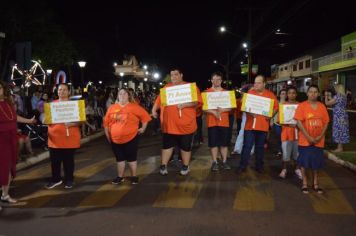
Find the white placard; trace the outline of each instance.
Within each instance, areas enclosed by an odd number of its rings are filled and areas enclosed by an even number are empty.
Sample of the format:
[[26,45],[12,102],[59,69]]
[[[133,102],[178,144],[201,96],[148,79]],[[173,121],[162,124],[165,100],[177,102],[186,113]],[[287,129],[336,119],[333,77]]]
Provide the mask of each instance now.
[[280,104],[279,107],[279,123],[282,124],[295,124],[297,123],[296,120],[293,119],[295,114],[295,112],[298,106],[297,104]]
[[203,103],[204,103],[203,108],[203,110],[217,109],[219,107],[224,109],[225,108],[235,108],[236,106],[236,102],[235,95],[234,91],[219,91],[215,92],[206,92],[202,93]]
[[45,123],[48,124],[65,123],[70,122],[74,122],[85,121],[86,119],[85,112],[85,108],[84,101],[82,100],[78,100],[76,101],[68,101],[58,102],[46,103],[44,107],[45,111]]
[[274,100],[264,97],[246,93],[243,96],[242,104],[241,109],[243,111],[259,115],[268,116],[266,117],[271,117],[273,113],[273,110]]
[[193,84],[190,83],[186,84],[180,85],[164,88],[161,91],[161,100],[162,104],[167,105],[174,105],[192,102],[196,101],[196,88],[195,83]]

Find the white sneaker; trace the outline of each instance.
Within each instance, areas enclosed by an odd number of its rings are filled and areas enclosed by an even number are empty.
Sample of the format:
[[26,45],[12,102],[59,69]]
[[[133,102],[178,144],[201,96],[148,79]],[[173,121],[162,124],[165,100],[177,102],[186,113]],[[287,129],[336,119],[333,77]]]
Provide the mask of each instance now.
[[190,170],[189,171],[189,166],[185,167],[186,166],[183,166],[180,171],[180,175],[184,176],[188,175],[188,174]]
[[168,173],[167,166],[165,165],[161,165],[160,168],[159,173],[163,176],[168,175]]
[[304,179],[302,177],[302,173],[300,169],[296,169],[295,172],[295,173],[300,180]]
[[279,175],[279,177],[283,178],[284,180],[286,178],[287,170],[286,169],[282,169],[282,170]]

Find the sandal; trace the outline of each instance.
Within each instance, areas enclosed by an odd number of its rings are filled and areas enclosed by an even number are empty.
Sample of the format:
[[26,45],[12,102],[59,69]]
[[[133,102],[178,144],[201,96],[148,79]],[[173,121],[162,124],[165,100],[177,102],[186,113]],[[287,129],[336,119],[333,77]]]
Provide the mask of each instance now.
[[302,193],[307,194],[309,193],[309,189],[308,189],[307,185],[303,185],[301,189]]
[[319,194],[323,194],[324,193],[323,189],[318,186],[318,184],[315,184],[313,187],[314,191],[315,191]]

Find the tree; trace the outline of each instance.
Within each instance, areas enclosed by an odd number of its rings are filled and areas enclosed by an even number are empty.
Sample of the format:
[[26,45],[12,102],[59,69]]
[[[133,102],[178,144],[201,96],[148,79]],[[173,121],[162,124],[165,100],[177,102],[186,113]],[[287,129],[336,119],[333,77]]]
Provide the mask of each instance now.
[[40,61],[44,68],[58,69],[61,67],[71,65],[77,56],[77,51],[73,45],[72,41],[61,27],[54,22],[54,16],[53,12],[47,5],[45,1],[34,2],[28,1],[12,1],[2,4],[0,11],[0,31],[6,32],[6,37],[0,50],[0,75],[3,80],[5,77],[6,71],[8,71],[8,64],[11,54],[13,53],[16,42],[30,41],[32,44],[32,58]]

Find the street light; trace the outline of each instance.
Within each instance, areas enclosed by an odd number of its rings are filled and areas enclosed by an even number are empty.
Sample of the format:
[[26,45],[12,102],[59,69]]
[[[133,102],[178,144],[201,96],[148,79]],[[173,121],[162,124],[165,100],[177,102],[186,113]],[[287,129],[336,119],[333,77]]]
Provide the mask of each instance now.
[[85,68],[86,64],[86,62],[84,61],[79,61],[78,64],[81,69],[81,87],[85,86],[84,85],[83,70]]
[[146,70],[149,68],[147,67],[149,66],[145,65],[142,67]]
[[226,27],[225,26],[221,26],[219,29],[221,33],[222,31],[222,33],[226,31]]
[[125,73],[121,72],[118,74],[122,77],[125,75],[123,74]]
[[159,79],[160,78],[160,74],[157,72],[156,71],[153,75],[154,80],[155,79]]

